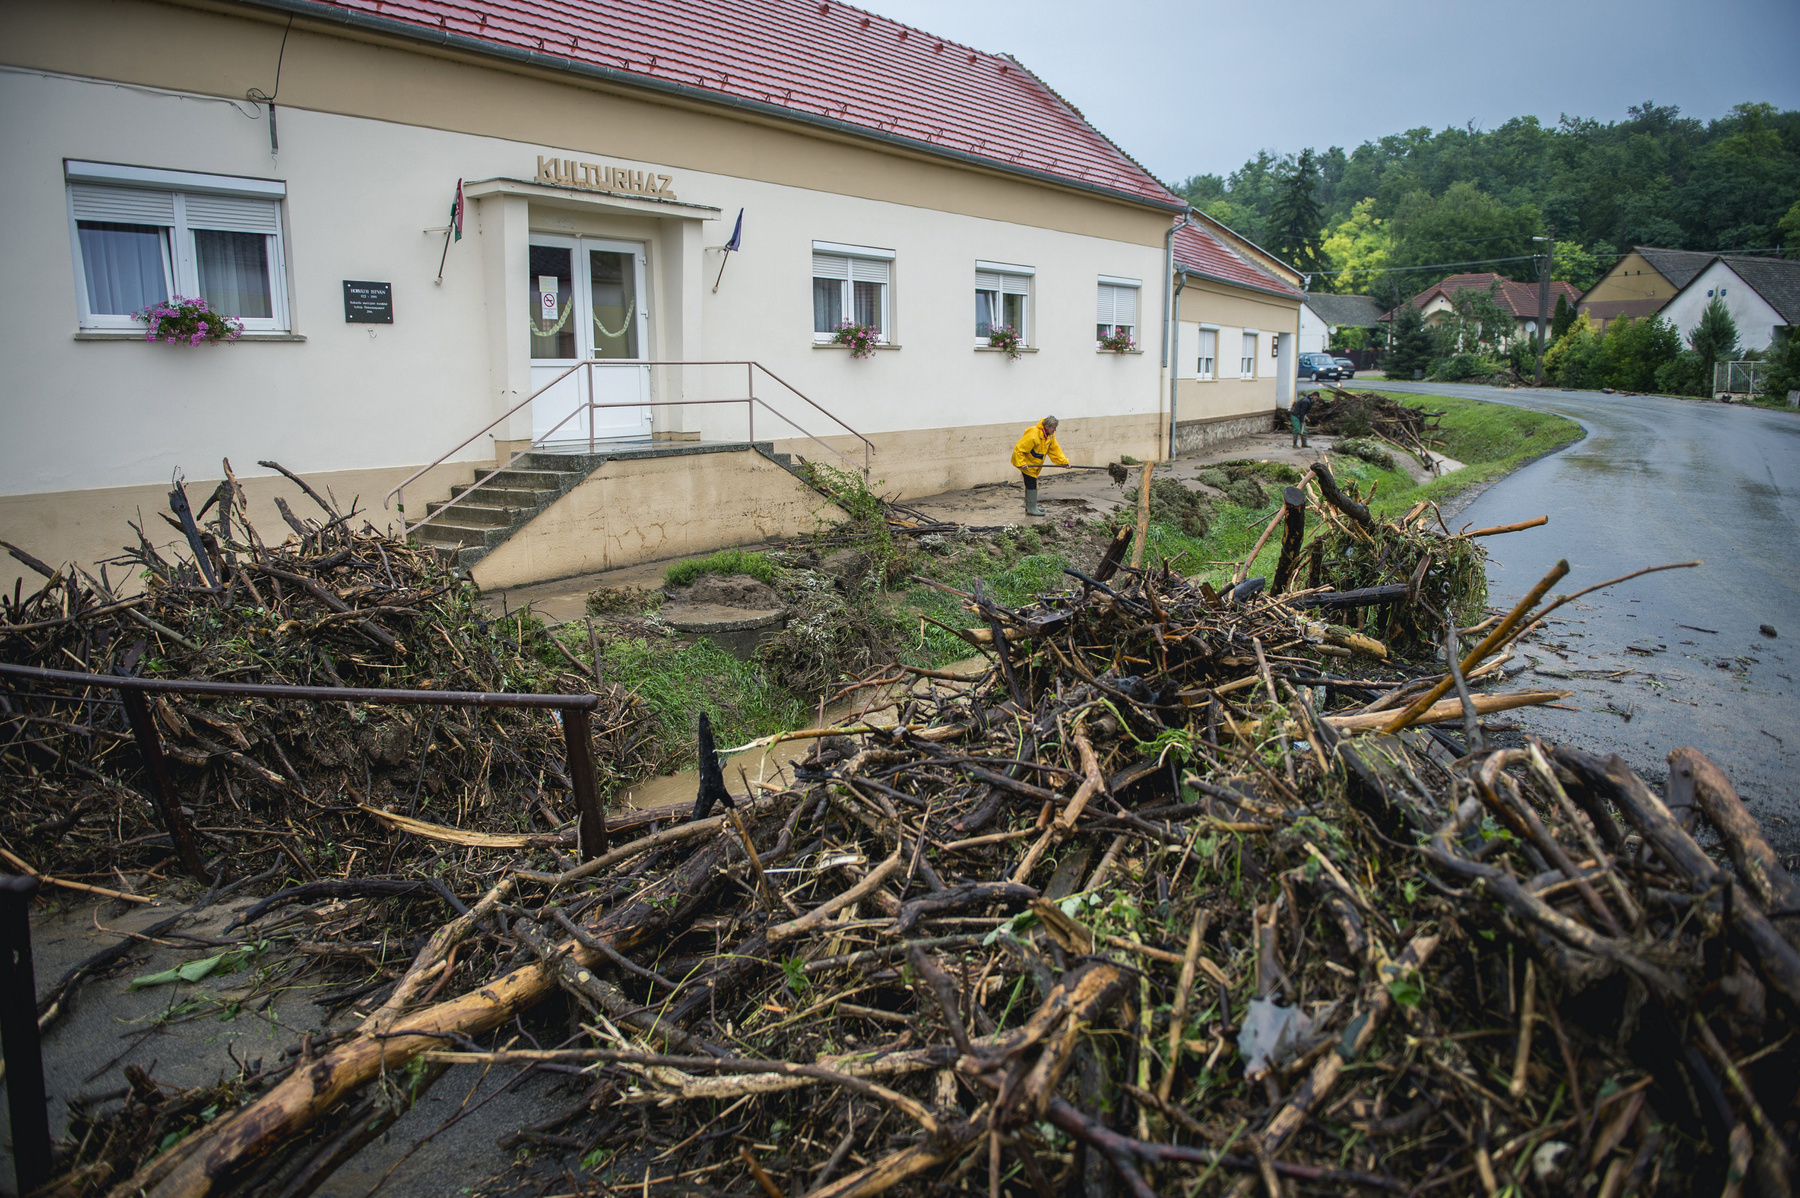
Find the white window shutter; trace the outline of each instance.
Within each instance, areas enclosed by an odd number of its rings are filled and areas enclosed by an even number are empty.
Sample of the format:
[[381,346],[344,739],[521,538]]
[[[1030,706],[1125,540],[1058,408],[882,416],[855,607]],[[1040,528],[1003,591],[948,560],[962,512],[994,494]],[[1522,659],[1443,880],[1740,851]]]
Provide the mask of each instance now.
[[813,278],[848,281],[850,277],[850,259],[845,256],[814,253],[813,258]]
[[[1109,284],[1101,284],[1101,300],[1100,323],[1137,326],[1138,288]],[[1111,299],[1111,314],[1107,313],[1108,292]]]
[[847,260],[851,271],[851,277],[854,281],[885,284],[890,281],[890,264],[886,260],[862,258],[851,258]]
[[185,199],[187,224],[193,228],[275,234],[279,228],[279,209],[274,201],[259,198],[199,193],[188,193]]
[[174,225],[174,193],[133,188],[117,188],[73,183],[69,188],[75,219],[88,221],[164,225]]
[[1096,323],[1105,326],[1110,326],[1115,323],[1114,316],[1115,305],[1114,293],[1120,289],[1108,284],[1098,284]]
[[1022,295],[1029,295],[1030,276],[1009,274],[1000,276],[1003,283],[1003,290],[1005,294]]
[[1003,290],[1008,277],[995,272],[983,271],[976,271],[975,289],[979,291],[986,291],[999,292]]

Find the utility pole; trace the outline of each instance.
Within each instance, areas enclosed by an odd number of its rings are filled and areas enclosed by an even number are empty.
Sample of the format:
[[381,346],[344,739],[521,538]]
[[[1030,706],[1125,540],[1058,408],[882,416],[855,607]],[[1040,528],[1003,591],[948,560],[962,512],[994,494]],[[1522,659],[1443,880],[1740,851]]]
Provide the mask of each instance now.
[[1545,251],[1540,260],[1540,282],[1536,340],[1537,344],[1535,378],[1535,385],[1541,387],[1544,382],[1543,359],[1546,345],[1550,311],[1550,287],[1554,248],[1554,229],[1550,228],[1547,237],[1534,237],[1533,240],[1545,242]]

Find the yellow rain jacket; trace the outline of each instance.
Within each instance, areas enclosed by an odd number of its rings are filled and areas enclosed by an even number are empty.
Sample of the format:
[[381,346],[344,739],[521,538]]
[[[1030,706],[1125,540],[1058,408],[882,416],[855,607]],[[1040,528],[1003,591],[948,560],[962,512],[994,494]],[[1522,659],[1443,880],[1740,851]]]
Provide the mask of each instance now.
[[1046,432],[1041,423],[1032,426],[1026,430],[1015,446],[1011,459],[1013,466],[1032,478],[1037,478],[1046,461],[1056,465],[1069,465],[1068,461],[1054,435]]

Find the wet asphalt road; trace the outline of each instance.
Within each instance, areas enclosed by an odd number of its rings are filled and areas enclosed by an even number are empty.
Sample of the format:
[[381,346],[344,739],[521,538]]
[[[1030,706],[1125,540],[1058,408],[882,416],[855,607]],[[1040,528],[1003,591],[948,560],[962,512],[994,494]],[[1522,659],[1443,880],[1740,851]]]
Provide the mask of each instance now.
[[[1800,560],[1800,414],[1652,397],[1459,385],[1380,383],[1381,390],[1447,394],[1556,412],[1581,422],[1586,438],[1495,483],[1461,508],[1451,526],[1505,524],[1549,514],[1548,526],[1490,539],[1490,603],[1509,608],[1563,557],[1572,569],[1553,593],[1562,594],[1653,564],[1702,559],[1704,567],[1648,575],[1566,605],[1526,647],[1517,681],[1574,690],[1579,713],[1528,708],[1515,722],[1545,738],[1620,756],[1660,788],[1669,749],[1696,745],[1724,769],[1784,857],[1800,853]],[[1777,631],[1776,639],[1758,632],[1765,623]]]

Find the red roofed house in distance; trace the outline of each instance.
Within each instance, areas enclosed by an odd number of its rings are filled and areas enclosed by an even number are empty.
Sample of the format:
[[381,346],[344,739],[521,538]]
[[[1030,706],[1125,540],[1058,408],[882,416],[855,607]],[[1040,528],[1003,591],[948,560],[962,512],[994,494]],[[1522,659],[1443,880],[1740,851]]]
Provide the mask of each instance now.
[[446,551],[483,586],[513,586],[809,529],[814,499],[787,470],[799,457],[861,472],[903,497],[1004,479],[1017,430],[1053,410],[1081,459],[1154,458],[1267,422],[1292,389],[1298,276],[1240,237],[1199,216],[1025,66],[830,0],[618,0],[603,7],[534,0],[0,0],[0,134],[7,288],[0,346],[10,371],[0,426],[0,529],[41,558],[89,563],[115,553],[127,517],[160,508],[174,472],[201,494],[229,458],[262,524],[281,527],[272,501],[288,484],[257,461],[277,461]]

